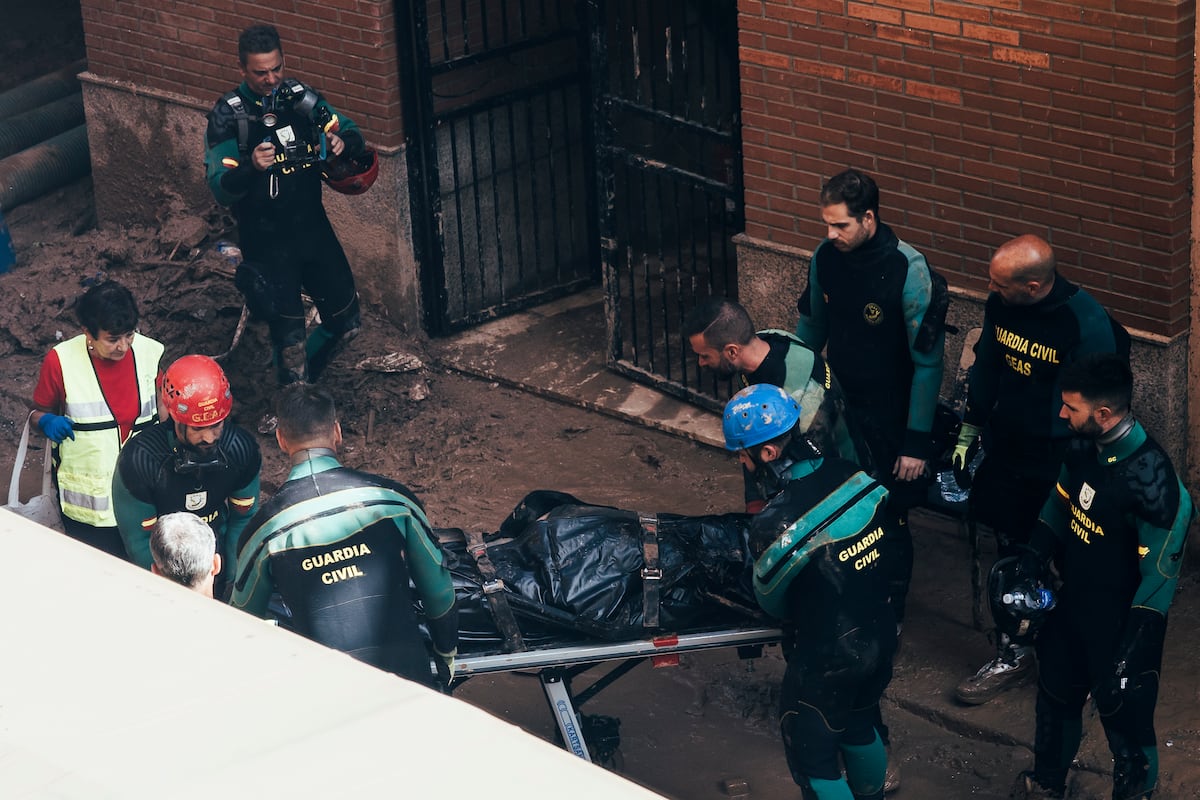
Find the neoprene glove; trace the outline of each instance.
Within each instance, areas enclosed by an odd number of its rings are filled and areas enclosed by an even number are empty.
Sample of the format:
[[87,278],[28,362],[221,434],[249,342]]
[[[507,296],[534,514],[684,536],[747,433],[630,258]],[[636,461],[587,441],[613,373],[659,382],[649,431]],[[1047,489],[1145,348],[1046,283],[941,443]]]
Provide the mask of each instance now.
[[48,438],[56,443],[61,443],[65,438],[75,439],[72,421],[67,417],[48,413],[44,413],[38,420],[37,425]]
[[1018,545],[1016,574],[1020,578],[1034,584],[1044,585],[1047,559],[1043,558],[1036,550],[1026,545]]
[[1144,685],[1146,673],[1156,672],[1160,667],[1162,644],[1165,637],[1166,617],[1152,608],[1132,608],[1123,629],[1121,638],[1114,656],[1111,674],[1102,680],[1096,703],[1102,714],[1111,713],[1110,708],[1119,707],[1122,699],[1127,692],[1137,692]]
[[955,479],[961,489],[969,489],[973,480],[969,467],[980,445],[981,428],[964,422],[961,426],[952,456],[952,463]]

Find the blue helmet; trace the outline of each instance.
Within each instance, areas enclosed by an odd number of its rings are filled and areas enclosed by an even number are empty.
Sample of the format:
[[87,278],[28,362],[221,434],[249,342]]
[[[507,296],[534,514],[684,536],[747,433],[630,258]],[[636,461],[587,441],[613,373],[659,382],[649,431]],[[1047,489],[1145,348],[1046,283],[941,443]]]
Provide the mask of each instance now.
[[797,401],[781,388],[770,384],[757,384],[743,389],[728,401],[724,411],[723,428],[726,449],[733,451],[743,450],[772,440],[790,431],[800,418],[801,410]]

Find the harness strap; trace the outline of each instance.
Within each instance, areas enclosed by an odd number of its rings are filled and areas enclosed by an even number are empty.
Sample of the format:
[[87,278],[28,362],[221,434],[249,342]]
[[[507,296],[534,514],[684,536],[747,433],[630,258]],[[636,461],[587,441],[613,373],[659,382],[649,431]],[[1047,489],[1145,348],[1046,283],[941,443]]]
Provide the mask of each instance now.
[[505,584],[498,576],[494,566],[487,554],[487,546],[483,539],[483,534],[478,532],[464,532],[468,551],[474,560],[480,574],[487,607],[503,639],[503,651],[508,652],[522,651],[526,649],[512,609],[508,601]]
[[244,157],[249,151],[249,116],[244,103],[237,91],[226,93],[223,99],[234,112],[237,129],[237,137],[239,154]]
[[643,567],[641,571],[643,594],[643,628],[659,628],[660,588],[663,575],[659,559],[658,521],[657,515],[650,513],[639,513],[638,518],[642,533]]

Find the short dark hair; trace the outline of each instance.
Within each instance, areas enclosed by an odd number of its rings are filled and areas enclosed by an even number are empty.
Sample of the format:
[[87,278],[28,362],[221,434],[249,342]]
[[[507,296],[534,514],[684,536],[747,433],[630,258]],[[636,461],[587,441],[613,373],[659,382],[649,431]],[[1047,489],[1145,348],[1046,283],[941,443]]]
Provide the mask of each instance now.
[[77,317],[80,323],[92,337],[98,337],[101,330],[116,334],[125,334],[135,330],[139,319],[137,305],[131,292],[123,285],[111,280],[106,280],[92,286],[80,299],[76,311]]
[[277,29],[270,25],[262,24],[249,27],[242,31],[238,40],[238,54],[240,63],[244,66],[250,54],[258,54],[269,53],[278,50],[282,56],[283,49]]
[[745,345],[751,342],[756,334],[753,323],[748,313],[738,302],[724,298],[714,297],[706,300],[691,310],[685,319],[682,331],[685,338],[689,339],[696,334],[703,334],[706,344],[719,350],[729,344]]
[[847,169],[829,179],[821,188],[820,202],[823,207],[845,203],[850,214],[860,221],[867,211],[872,211],[879,219],[879,191],[876,182],[869,176],[855,169]]
[[1115,413],[1125,413],[1131,408],[1133,381],[1132,372],[1128,362],[1123,356],[1113,353],[1092,353],[1085,355],[1062,369],[1059,375],[1060,389],[1065,392],[1077,392],[1089,403],[1108,407]]
[[281,389],[276,401],[276,412],[279,430],[290,440],[298,442],[306,441],[328,433],[337,421],[336,408],[332,395],[324,388],[301,382],[295,382]]

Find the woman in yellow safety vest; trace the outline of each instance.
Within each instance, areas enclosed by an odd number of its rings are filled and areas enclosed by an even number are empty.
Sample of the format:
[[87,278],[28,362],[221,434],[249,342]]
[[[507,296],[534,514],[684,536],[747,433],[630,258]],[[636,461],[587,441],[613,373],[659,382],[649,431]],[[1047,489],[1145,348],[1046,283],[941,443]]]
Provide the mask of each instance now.
[[156,390],[163,344],[137,332],[138,310],[130,290],[115,281],[107,280],[90,287],[78,303],[77,314],[83,333],[53,347],[44,359],[33,398],[32,420],[53,443],[55,483],[65,530],[71,537],[124,559],[125,553],[112,507],[111,484],[119,450],[133,433],[151,424],[159,416]]

